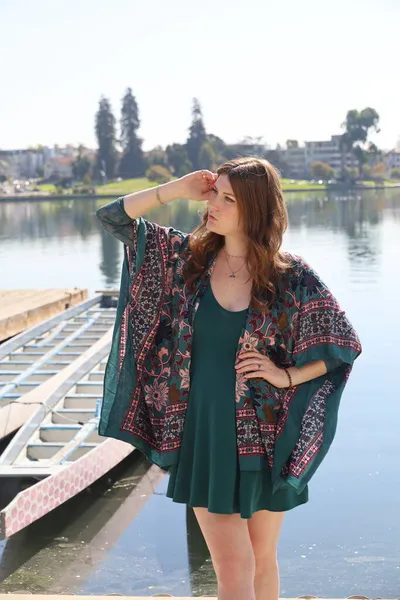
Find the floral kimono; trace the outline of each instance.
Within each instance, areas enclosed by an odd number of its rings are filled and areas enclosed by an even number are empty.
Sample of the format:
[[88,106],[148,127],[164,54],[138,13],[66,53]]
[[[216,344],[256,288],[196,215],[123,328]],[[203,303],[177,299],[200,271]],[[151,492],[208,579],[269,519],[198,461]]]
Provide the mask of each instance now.
[[[111,350],[105,372],[104,395],[99,428],[99,434],[129,442],[145,454],[149,461],[165,469],[178,461],[190,390],[190,367],[194,316],[215,264],[216,255],[212,256],[205,271],[190,292],[183,279],[182,270],[190,254],[188,243],[191,236],[171,227],[163,227],[142,217],[131,219],[124,210],[123,197],[98,209],[96,214],[107,231],[124,243],[124,257],[119,298]],[[241,351],[256,350],[268,356],[280,367],[301,366],[314,361],[324,360],[328,373],[292,388],[278,389],[262,378],[245,379],[242,374],[236,374],[236,397],[232,399],[236,408],[237,449],[240,471],[270,468],[274,490],[289,486],[301,493],[327,453],[335,434],[340,398],[351,371],[353,362],[362,350],[356,333],[335,299],[316,273],[300,257],[290,255],[292,265],[276,286],[276,298],[266,314],[248,307],[245,326],[239,339],[236,357]]]

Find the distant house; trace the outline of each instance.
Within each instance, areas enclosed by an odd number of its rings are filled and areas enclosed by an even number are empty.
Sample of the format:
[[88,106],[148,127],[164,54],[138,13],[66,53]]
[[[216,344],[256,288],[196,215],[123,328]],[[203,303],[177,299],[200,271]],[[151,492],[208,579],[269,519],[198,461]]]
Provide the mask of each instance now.
[[[342,158],[342,153],[340,145],[342,135],[334,135],[327,141],[305,142],[307,159],[307,168],[309,172],[312,162],[323,162],[330,165],[335,171],[335,175],[340,175]],[[344,166],[347,168],[357,168],[358,164],[354,154],[347,152],[344,156]]]
[[288,166],[289,170],[289,175],[298,178],[307,176],[307,171],[306,148],[299,145],[298,140],[287,140],[287,148],[282,152],[284,160]]
[[[333,135],[330,140],[318,141],[306,141],[304,146],[300,146],[296,140],[288,140],[287,147],[283,152],[283,157],[289,168],[291,177],[311,176],[311,164],[314,162],[322,162],[330,165],[335,170],[335,174],[339,175],[341,170],[342,156],[340,145],[341,135]],[[357,162],[355,157],[352,153],[347,152],[344,157],[344,166],[348,168],[357,168]]]
[[400,168],[400,149],[392,149],[384,155],[383,160],[384,163],[387,171],[389,172],[393,169],[398,168]]
[[72,166],[74,159],[73,157],[54,157],[47,160],[44,165],[44,175],[45,179],[57,179],[72,178],[73,175]]
[[10,178],[17,179],[25,178],[28,179],[34,178],[38,176],[38,169],[43,167],[44,158],[44,154],[42,150],[32,149],[22,149],[20,150],[6,150],[0,151],[0,161],[4,162],[7,166],[7,174]]

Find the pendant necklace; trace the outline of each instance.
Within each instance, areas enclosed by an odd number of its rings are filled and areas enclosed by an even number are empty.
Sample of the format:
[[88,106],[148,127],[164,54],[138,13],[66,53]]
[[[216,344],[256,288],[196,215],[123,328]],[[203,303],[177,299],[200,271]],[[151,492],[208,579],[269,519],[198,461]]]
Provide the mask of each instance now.
[[[226,260],[229,268],[231,272],[231,275],[229,275],[229,278],[236,278],[236,273],[237,273],[244,267],[245,263],[243,263],[241,267],[235,271],[233,271],[229,263],[228,256],[234,256],[232,255],[228,255],[224,247],[223,249],[226,256]],[[243,257],[234,257],[237,258],[245,258]]]

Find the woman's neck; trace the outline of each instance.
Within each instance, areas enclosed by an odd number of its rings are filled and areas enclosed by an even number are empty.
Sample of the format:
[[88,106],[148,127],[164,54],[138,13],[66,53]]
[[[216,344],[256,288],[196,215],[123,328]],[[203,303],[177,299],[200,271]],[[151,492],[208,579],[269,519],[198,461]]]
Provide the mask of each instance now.
[[244,258],[246,257],[247,249],[247,241],[242,238],[229,236],[225,236],[224,243],[224,248],[227,254],[231,256],[231,257]]

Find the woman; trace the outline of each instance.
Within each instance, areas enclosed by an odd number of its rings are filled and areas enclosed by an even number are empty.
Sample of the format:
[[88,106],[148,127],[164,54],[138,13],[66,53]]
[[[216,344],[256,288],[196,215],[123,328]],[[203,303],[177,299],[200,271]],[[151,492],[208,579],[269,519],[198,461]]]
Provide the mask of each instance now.
[[[279,596],[277,545],[284,512],[308,501],[308,483],[326,454],[335,434],[339,401],[353,363],[361,351],[359,339],[340,307],[321,279],[300,257],[281,252],[282,237],[287,225],[287,214],[278,174],[266,160],[242,157],[222,165],[215,173],[199,171],[158,187],[131,194],[99,209],[97,214],[104,228],[123,242],[125,255],[112,348],[106,370],[100,434],[131,442],[151,461],[170,473],[166,496],[193,507],[211,555],[218,582],[218,600],[276,600]],[[160,226],[139,216],[155,207],[184,197],[207,202],[201,223],[191,234]]]

